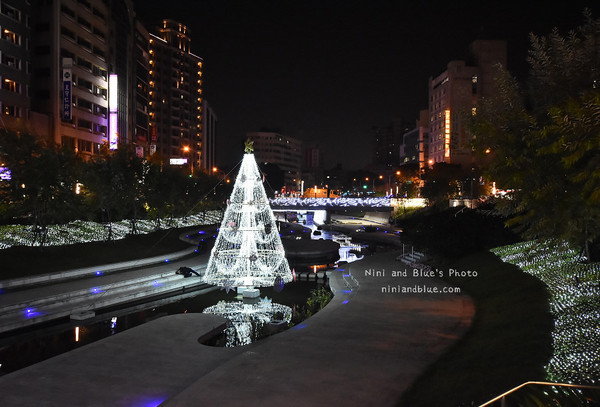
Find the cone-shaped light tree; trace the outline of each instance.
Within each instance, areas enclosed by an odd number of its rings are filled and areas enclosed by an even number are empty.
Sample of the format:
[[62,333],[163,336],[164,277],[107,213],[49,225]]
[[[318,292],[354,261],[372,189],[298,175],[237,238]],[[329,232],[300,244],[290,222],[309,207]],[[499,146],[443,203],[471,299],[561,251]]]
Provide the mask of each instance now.
[[206,283],[224,287],[228,291],[232,288],[248,288],[281,285],[292,280],[292,275],[280,238],[273,213],[268,200],[253,152],[252,141],[247,141],[244,155],[222,223],[209,259],[205,276]]

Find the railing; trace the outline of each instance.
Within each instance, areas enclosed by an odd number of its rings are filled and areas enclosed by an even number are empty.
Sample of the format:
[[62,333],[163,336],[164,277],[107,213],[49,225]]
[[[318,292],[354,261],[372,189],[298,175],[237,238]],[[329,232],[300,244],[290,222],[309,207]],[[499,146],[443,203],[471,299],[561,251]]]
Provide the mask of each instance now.
[[[479,406],[480,407],[490,407],[494,406],[507,407],[514,405],[536,405],[562,405],[595,406],[600,404],[600,386],[595,386],[531,381],[522,384],[510,390]],[[515,404],[508,404],[510,399],[514,399]],[[570,404],[564,404],[566,402]]]
[[271,205],[279,207],[390,207],[391,205],[390,198],[385,197],[377,198],[305,198],[283,197],[279,197],[270,200]]

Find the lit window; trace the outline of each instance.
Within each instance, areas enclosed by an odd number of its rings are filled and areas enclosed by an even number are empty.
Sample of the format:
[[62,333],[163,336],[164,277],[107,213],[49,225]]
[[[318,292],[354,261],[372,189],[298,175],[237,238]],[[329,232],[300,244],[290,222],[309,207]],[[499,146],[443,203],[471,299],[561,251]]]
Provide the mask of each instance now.
[[20,44],[20,36],[17,34],[7,29],[3,29],[1,34],[1,38],[5,40],[9,41],[15,44]]
[[19,84],[18,84],[14,81],[10,79],[5,78],[2,82],[2,89],[4,89],[9,91],[18,93],[19,91]]

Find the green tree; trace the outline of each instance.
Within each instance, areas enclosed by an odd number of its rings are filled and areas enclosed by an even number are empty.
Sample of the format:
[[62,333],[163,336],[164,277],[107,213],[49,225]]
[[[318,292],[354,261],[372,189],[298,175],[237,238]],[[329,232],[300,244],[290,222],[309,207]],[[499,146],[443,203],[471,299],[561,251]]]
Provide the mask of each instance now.
[[600,43],[600,20],[594,20],[589,11],[585,11],[583,25],[563,36],[555,28],[548,37],[532,35],[528,61],[531,66],[529,77],[523,87],[507,72],[500,69],[497,81],[499,92],[497,97],[482,102],[472,123],[472,132],[476,135],[475,146],[480,152],[491,151],[492,157],[488,170],[490,179],[496,181],[500,187],[514,190],[511,199],[503,202],[503,207],[512,217],[509,223],[519,225],[524,235],[530,238],[550,238],[565,239],[585,250],[588,259],[592,258],[592,246],[600,238],[600,166],[600,53],[597,48]]
[[85,165],[82,178],[85,198],[88,208],[95,218],[105,224],[108,231],[107,240],[112,240],[112,222],[126,218],[133,219],[132,232],[135,233],[135,223],[140,206],[139,197],[141,193],[141,181],[143,177],[143,167],[142,160],[135,155],[132,149],[124,147],[112,151],[103,146],[100,154],[91,158]]
[[0,154],[2,163],[10,169],[11,177],[9,181],[0,182],[0,202],[2,202],[2,214],[5,221],[17,219],[24,220],[32,223],[36,238],[40,237],[40,243],[44,244],[46,227],[50,223],[60,223],[75,219],[81,214],[82,206],[80,197],[75,193],[78,177],[80,160],[73,151],[36,138],[29,134],[19,134],[5,131],[0,133]]

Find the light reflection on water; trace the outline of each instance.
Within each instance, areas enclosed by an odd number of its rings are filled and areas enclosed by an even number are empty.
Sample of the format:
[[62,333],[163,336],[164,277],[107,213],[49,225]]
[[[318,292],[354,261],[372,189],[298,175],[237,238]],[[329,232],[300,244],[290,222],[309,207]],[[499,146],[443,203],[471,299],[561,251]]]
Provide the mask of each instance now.
[[[85,324],[80,321],[58,322],[48,326],[9,337],[0,337],[0,376],[123,331],[166,315],[191,312],[201,312],[206,308],[216,304],[220,301],[232,301],[236,294],[229,294],[224,291],[214,290],[203,294],[192,292],[105,312],[99,313]],[[293,308],[304,305],[312,290],[324,285],[328,286],[328,281],[299,280],[286,284],[283,291],[277,292],[270,287],[260,288],[261,296],[266,296],[274,302]],[[361,246],[353,244],[348,236],[334,231],[320,230],[318,234],[312,233],[310,238],[333,240],[340,243],[340,261],[350,262],[363,258],[352,252]],[[314,232],[318,229],[309,216],[305,226]],[[293,329],[301,329],[304,324],[298,324]],[[28,312],[36,312],[31,308]],[[146,405],[152,405],[152,400]]]
[[[0,375],[6,374],[104,338],[167,315],[182,313],[200,313],[206,308],[221,301],[233,301],[236,295],[233,291],[227,294],[224,290],[215,289],[205,293],[191,292],[176,296],[153,301],[103,313],[98,313],[95,318],[85,321],[76,321],[59,322],[47,327],[0,339]],[[281,292],[277,292],[270,287],[260,288],[261,296],[266,296],[274,302],[293,307],[305,304],[311,290],[327,284],[314,281],[296,281],[285,285]],[[75,328],[79,328],[78,334]]]

